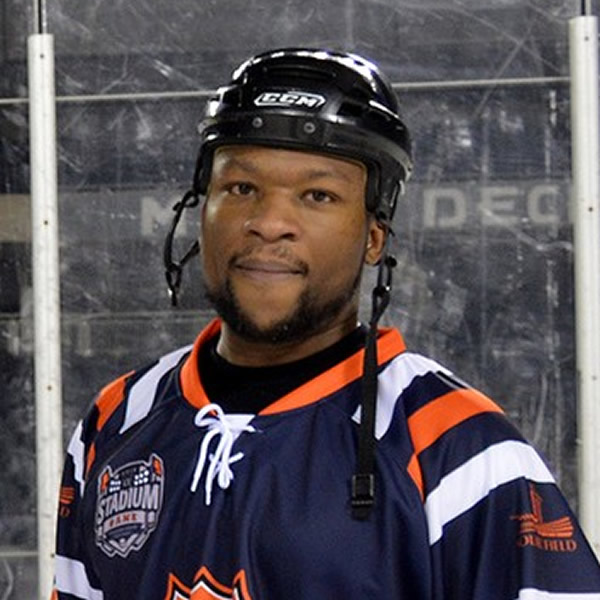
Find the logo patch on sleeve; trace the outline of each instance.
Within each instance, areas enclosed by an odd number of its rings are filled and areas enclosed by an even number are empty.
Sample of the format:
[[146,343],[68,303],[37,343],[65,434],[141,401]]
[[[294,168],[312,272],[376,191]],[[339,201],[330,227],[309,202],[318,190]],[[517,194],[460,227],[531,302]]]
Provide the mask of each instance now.
[[537,491],[534,485],[530,483],[530,499],[532,512],[511,517],[520,523],[517,544],[520,547],[532,546],[541,550],[553,552],[575,552],[577,548],[577,543],[573,538],[575,530],[572,520],[568,515],[553,520],[545,521],[542,510],[543,498]]
[[138,551],[145,543],[157,525],[163,502],[165,474],[163,460],[153,453],[147,461],[142,460],[128,463],[113,472],[109,464],[101,473],[98,479],[98,492],[95,515],[95,536],[96,544],[108,557],[119,556],[125,559],[131,551]]

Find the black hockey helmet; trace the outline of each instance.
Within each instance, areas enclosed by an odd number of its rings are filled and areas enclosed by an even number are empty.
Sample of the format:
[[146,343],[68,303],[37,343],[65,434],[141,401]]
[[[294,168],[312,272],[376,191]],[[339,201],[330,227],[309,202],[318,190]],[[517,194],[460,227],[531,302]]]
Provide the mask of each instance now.
[[219,146],[247,144],[318,152],[357,160],[365,164],[368,170],[366,206],[381,222],[388,223],[393,216],[398,194],[412,171],[411,145],[408,131],[400,117],[398,102],[390,83],[377,66],[357,55],[324,50],[289,48],[259,54],[240,65],[233,73],[231,82],[217,91],[217,95],[209,101],[204,119],[199,126],[201,144],[194,179],[194,193],[203,196],[208,189],[214,152]]

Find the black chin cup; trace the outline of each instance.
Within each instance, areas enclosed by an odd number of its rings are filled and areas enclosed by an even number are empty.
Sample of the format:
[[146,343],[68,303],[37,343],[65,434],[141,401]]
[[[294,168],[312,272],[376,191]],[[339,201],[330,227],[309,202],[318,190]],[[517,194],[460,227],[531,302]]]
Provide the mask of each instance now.
[[165,275],[172,306],[177,306],[178,302],[178,296],[184,266],[190,259],[199,253],[199,242],[196,240],[185,253],[181,259],[177,260],[173,259],[173,243],[177,227],[185,209],[197,206],[199,203],[199,198],[197,194],[194,190],[190,190],[183,196],[182,200],[176,203],[173,208],[175,215],[172,221],[171,226],[164,243],[163,256],[165,271]]

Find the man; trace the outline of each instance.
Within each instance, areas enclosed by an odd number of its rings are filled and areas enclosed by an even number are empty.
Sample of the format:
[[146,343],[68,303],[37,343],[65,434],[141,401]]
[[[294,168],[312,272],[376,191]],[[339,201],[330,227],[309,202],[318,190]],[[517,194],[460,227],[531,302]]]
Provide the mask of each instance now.
[[[546,466],[492,402],[433,361],[407,351],[398,331],[376,327],[389,298],[392,265],[386,245],[398,193],[411,172],[410,141],[390,85],[375,66],[357,56],[325,51],[288,49],[261,54],[243,64],[207,108],[193,189],[179,204],[165,253],[169,286],[175,299],[183,266],[196,252],[197,244],[179,261],[172,260],[172,237],[183,210],[202,201],[200,249],[207,293],[220,316],[201,333],[192,347],[182,348],[141,369],[126,374],[104,388],[72,438],[67,455],[59,515],[56,598],[173,600],[178,599],[428,599],[467,600],[600,599],[600,568]],[[369,327],[357,325],[359,285],[364,264],[379,266]]]

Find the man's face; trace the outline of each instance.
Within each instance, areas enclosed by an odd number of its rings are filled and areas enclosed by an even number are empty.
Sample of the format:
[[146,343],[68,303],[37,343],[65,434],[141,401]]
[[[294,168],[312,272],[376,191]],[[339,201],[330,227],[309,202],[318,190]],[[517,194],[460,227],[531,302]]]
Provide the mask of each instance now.
[[207,294],[227,325],[240,336],[250,341],[284,343],[302,340],[352,318],[356,320],[359,281],[364,261],[376,262],[385,236],[381,227],[367,215],[365,208],[366,168],[359,163],[318,154],[250,146],[221,147],[215,154],[211,179],[203,214],[202,231],[202,259]]

